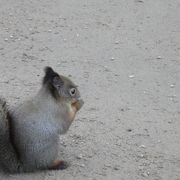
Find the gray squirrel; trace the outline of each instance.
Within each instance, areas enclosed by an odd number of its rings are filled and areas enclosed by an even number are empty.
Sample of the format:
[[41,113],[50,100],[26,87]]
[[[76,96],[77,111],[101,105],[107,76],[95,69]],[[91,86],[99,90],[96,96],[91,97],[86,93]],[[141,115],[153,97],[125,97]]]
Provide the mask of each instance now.
[[68,78],[57,73],[50,67],[45,67],[45,75],[42,82],[42,86],[36,96],[16,107],[12,110],[6,105],[6,101],[0,98],[0,166],[5,172],[10,173],[32,172],[39,170],[52,170],[65,169],[67,165],[66,161],[57,160],[59,135],[65,133],[68,129],[75,117],[76,112],[80,110],[84,103],[82,99],[80,99],[80,94],[75,84]]

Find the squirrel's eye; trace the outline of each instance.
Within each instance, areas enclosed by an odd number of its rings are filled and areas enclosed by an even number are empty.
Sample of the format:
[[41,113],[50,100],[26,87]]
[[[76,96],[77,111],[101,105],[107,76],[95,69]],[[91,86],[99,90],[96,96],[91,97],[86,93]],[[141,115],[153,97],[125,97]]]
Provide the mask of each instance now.
[[70,95],[73,96],[76,94],[76,89],[75,88],[71,88],[70,91]]

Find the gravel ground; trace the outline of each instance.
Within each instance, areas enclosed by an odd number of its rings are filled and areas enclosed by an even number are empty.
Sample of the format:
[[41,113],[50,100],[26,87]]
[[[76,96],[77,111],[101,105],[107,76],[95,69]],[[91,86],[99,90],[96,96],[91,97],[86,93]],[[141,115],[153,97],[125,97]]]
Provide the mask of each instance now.
[[31,180],[99,180],[103,179],[116,180],[180,180],[180,0],[174,0],[66,0],[23,0],[0,0],[0,90],[0,95],[6,97],[9,103],[13,105],[33,96],[39,88],[43,73],[43,67],[49,65],[61,74],[68,76],[79,85],[80,90],[85,102],[85,106],[79,113],[67,134],[60,137],[59,158],[67,160],[71,165],[68,169],[61,171],[48,171],[26,174],[5,176],[1,174],[0,179]]

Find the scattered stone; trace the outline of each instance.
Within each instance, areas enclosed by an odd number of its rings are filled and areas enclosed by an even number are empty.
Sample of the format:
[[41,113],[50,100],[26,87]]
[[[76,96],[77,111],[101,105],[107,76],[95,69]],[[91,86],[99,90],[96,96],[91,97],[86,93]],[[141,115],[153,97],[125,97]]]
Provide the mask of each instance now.
[[143,91],[144,94],[147,94],[147,91]]
[[146,146],[145,145],[141,145],[138,147],[142,148],[146,148]]
[[148,177],[149,175],[147,171],[147,173],[145,172],[141,174],[143,177]]
[[132,129],[128,128],[130,129],[127,129],[128,132],[132,132]]
[[176,86],[173,84],[171,84],[170,87],[173,88]]
[[138,157],[143,158],[145,157],[143,156],[145,155],[141,154],[139,155],[138,156]]
[[119,41],[115,41],[115,44],[119,44]]
[[83,157],[82,153],[81,155],[80,153],[79,155],[75,157],[78,159],[82,159]]
[[158,56],[157,59],[162,59],[162,57],[160,56]]
[[8,38],[5,38],[4,41],[8,41]]
[[93,155],[89,155],[86,157],[91,158],[93,157]]
[[81,164],[78,166],[85,167],[85,164]]
[[119,167],[116,166],[112,169],[115,170],[117,170],[115,171],[119,170]]
[[128,78],[134,78],[136,76],[133,74],[128,76],[130,77]]
[[113,57],[111,57],[111,60],[114,61],[116,59]]

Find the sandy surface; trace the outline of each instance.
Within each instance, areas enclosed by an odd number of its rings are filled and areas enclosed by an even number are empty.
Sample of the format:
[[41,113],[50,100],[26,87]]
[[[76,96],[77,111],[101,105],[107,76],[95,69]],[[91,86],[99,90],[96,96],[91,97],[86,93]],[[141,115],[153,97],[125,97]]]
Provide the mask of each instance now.
[[42,67],[49,65],[55,68],[59,73],[70,76],[79,86],[86,104],[76,118],[68,133],[60,138],[59,158],[67,160],[71,165],[67,170],[59,171],[49,171],[31,174],[5,176],[1,174],[1,179],[30,180],[82,180],[86,179],[91,180],[107,179],[112,180],[180,180],[180,0],[174,0],[52,0],[0,0],[0,94],[5,97],[12,104],[20,102],[36,93],[40,86],[40,82],[43,75]]

